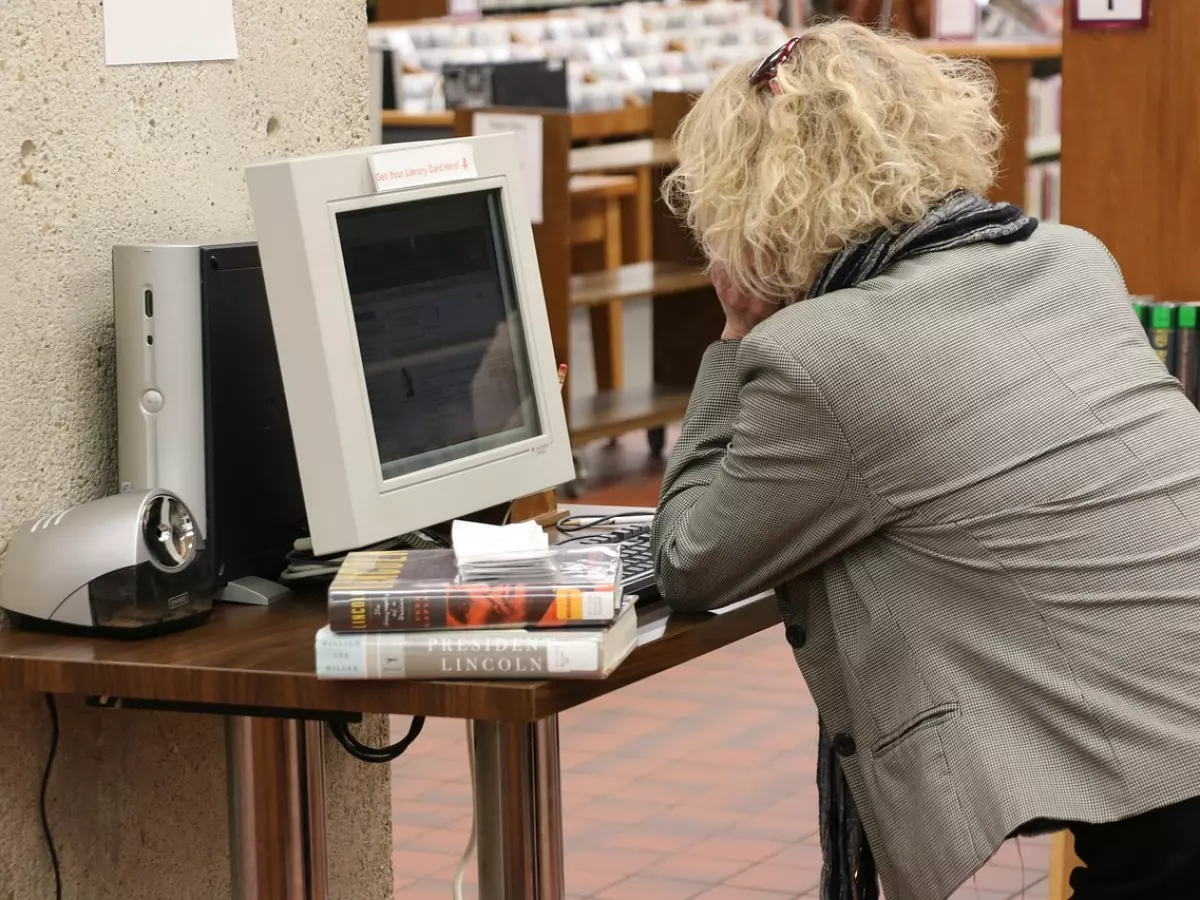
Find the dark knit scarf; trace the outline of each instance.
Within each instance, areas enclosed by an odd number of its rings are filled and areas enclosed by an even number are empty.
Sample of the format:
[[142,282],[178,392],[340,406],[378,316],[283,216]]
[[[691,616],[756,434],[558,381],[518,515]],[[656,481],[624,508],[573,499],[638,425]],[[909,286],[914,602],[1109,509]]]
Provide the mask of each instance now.
[[[959,191],[949,195],[918,222],[897,231],[881,230],[866,241],[845,248],[824,266],[807,295],[809,299],[860,284],[887,271],[896,262],[933,252],[986,242],[1002,244],[1025,240],[1036,230],[1038,222],[1011,204],[994,204],[973,193]],[[880,894],[875,863],[860,817],[823,720],[819,726],[817,778],[818,782],[820,835],[823,858],[820,900],[878,900]]]

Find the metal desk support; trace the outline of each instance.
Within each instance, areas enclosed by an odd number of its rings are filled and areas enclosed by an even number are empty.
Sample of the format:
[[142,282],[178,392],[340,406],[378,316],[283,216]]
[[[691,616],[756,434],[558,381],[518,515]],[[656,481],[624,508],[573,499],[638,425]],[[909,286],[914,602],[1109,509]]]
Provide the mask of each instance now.
[[231,881],[233,900],[328,900],[328,878],[323,741],[323,722],[309,720],[229,716],[226,721]]
[[558,716],[551,716],[534,724],[509,724],[475,721],[476,784],[475,788],[480,900],[561,900],[565,897]]

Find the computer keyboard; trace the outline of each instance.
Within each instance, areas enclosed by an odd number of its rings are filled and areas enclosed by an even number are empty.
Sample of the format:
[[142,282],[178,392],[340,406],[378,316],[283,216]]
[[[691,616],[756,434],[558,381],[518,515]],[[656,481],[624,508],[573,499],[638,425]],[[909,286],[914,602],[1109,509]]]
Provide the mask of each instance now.
[[637,594],[640,601],[659,597],[650,545],[650,529],[648,525],[639,524],[623,526],[578,539],[577,543],[585,545],[610,544],[619,544],[622,564],[622,586],[624,594]]

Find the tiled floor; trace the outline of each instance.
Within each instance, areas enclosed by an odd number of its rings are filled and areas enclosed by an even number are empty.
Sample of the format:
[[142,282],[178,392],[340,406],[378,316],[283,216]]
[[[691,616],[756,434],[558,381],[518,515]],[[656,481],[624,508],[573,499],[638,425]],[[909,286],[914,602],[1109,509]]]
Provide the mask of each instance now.
[[[782,635],[775,629],[568,712],[561,717],[567,889],[569,897],[602,900],[787,900],[814,896],[819,876],[815,774],[816,713]],[[429,720],[422,736],[393,767],[395,897],[405,900],[450,900],[452,875],[469,833],[471,810],[464,727],[460,722]],[[1045,899],[1049,846],[1044,839],[1007,844],[992,862],[955,896],[967,900],[1006,900],[1024,895],[1029,900]],[[657,466],[628,445],[600,451],[591,474],[599,483],[586,502],[653,505]],[[467,897],[477,898],[473,868],[469,871]],[[408,720],[397,720],[394,727],[403,732]]]

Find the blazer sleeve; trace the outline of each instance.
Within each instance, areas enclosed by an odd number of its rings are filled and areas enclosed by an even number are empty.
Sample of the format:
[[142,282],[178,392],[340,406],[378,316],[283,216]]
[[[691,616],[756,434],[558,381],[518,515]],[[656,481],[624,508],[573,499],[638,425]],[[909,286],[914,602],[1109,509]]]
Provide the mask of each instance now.
[[668,463],[652,533],[657,578],[662,596],[676,609],[694,611],[714,609],[786,583],[871,535],[877,528],[873,505],[853,463],[851,452],[840,425],[817,385],[790,352],[760,330],[741,341],[712,344],[704,356],[678,441]]

